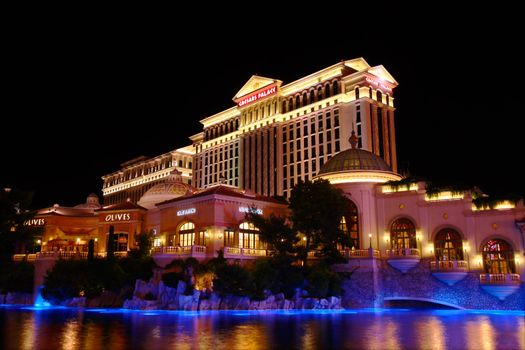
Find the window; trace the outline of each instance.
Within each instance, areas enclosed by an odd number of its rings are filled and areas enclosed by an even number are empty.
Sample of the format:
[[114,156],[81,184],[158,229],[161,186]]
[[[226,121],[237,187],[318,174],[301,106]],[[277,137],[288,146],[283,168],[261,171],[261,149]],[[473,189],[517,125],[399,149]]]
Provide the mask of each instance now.
[[333,84],[333,94],[335,95],[339,94],[339,92],[338,81],[334,81]]
[[361,98],[359,96],[359,87],[356,87],[355,90],[355,98],[357,99]]
[[391,226],[390,234],[391,244],[391,248],[395,250],[398,249],[417,248],[416,233],[415,225],[409,219],[405,218],[401,218],[394,221]]
[[382,94],[380,90],[376,90],[376,98],[378,102],[382,102]]
[[305,106],[308,104],[307,101],[307,93],[305,92],[303,92],[302,99],[302,105]]
[[462,240],[460,234],[456,231],[450,228],[446,228],[439,231],[436,235],[434,242],[435,258],[441,261],[463,260],[463,253]]
[[328,84],[326,85],[325,86],[325,98],[329,97],[330,95],[331,97],[330,92],[330,85]]
[[247,222],[242,222],[239,227],[239,247],[247,249],[265,249],[264,244],[260,242],[259,235],[259,229],[254,226],[253,223]]
[[357,207],[353,201],[347,200],[347,211],[340,221],[339,229],[341,230],[343,234],[349,236],[349,244],[348,248],[352,248],[359,249],[359,233],[358,212]]
[[492,239],[485,243],[482,248],[483,265],[485,273],[496,274],[503,274],[516,273],[516,270],[513,250],[509,243],[501,239]]
[[190,222],[185,222],[179,229],[179,245],[183,247],[186,246],[190,246],[194,244],[195,242],[195,226],[194,224]]
[[235,234],[233,230],[229,229],[228,229],[224,231],[224,246],[227,247],[232,247],[236,246],[235,238]]
[[314,90],[311,90],[310,93],[310,103],[313,103],[315,99],[315,95]]

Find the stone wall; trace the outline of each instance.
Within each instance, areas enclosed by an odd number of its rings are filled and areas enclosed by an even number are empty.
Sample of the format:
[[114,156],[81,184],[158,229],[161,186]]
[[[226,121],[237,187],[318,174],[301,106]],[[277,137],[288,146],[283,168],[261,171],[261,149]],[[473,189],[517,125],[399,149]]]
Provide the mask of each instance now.
[[[281,309],[285,310],[296,309],[341,309],[341,299],[336,297],[322,298],[305,298],[299,293],[291,300],[285,298],[283,293],[274,295],[270,294],[263,300],[251,300],[247,297],[235,296],[224,296],[222,297],[215,293],[208,295],[201,294],[201,292],[196,290],[190,295],[185,295],[186,285],[182,280],[178,282],[177,288],[172,288],[165,286],[163,282],[153,279],[148,282],[137,280],[132,299],[125,300],[123,308],[149,310],[156,309],[181,310],[193,311],[200,310],[258,310]],[[152,300],[144,299],[147,294]]]
[[[522,283],[518,291],[501,300],[483,290],[480,286],[479,279],[479,271],[472,271],[462,280],[451,286],[444,283],[435,278],[431,273],[428,259],[422,259],[419,264],[404,274],[389,265],[386,260],[378,260],[378,270],[364,269],[356,269],[343,284],[344,294],[342,302],[343,307],[348,308],[371,307],[382,307],[386,298],[408,298],[421,299],[459,306],[468,309],[505,310],[525,310],[525,288]],[[378,280],[376,284],[377,288],[374,288],[374,279]]]

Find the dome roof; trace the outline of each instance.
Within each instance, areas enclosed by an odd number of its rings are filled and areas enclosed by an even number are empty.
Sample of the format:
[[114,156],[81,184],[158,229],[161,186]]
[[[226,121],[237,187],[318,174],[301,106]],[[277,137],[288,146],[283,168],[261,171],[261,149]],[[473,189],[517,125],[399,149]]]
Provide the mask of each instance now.
[[182,182],[182,177],[180,172],[176,169],[166,178],[165,182],[157,184],[144,193],[144,194],[140,199],[137,204],[148,209],[155,208],[155,204],[189,194],[193,193],[193,188],[189,185]]
[[330,173],[352,171],[383,171],[392,172],[392,170],[384,160],[371,152],[361,149],[351,148],[337,154],[321,167],[318,175],[321,175]]

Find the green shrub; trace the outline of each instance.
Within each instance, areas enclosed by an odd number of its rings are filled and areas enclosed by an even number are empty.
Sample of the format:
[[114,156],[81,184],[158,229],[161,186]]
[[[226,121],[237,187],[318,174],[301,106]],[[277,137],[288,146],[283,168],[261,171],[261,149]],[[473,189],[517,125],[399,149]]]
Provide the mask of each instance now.
[[238,296],[244,296],[249,295],[250,289],[250,275],[246,269],[238,265],[223,265],[217,267],[216,273],[216,277],[214,280],[214,290],[223,296],[230,294]]

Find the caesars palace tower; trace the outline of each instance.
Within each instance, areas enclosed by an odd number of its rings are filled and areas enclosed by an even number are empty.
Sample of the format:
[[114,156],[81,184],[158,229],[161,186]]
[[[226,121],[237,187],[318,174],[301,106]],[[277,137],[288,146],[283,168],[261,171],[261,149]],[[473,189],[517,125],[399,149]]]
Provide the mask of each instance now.
[[183,181],[197,189],[202,189],[222,183],[265,196],[290,196],[291,190],[300,180],[311,180],[332,156],[351,147],[348,141],[353,129],[358,139],[357,147],[371,152],[384,159],[393,171],[397,173],[393,89],[398,85],[396,81],[382,65],[371,67],[362,57],[338,63],[286,84],[279,80],[253,75],[233,97],[234,106],[202,119],[203,131],[190,137],[192,144],[152,158],[142,156],[121,164],[120,170],[103,176],[103,188],[104,204],[114,204],[129,199],[136,204],[147,190],[166,179],[176,169]]

